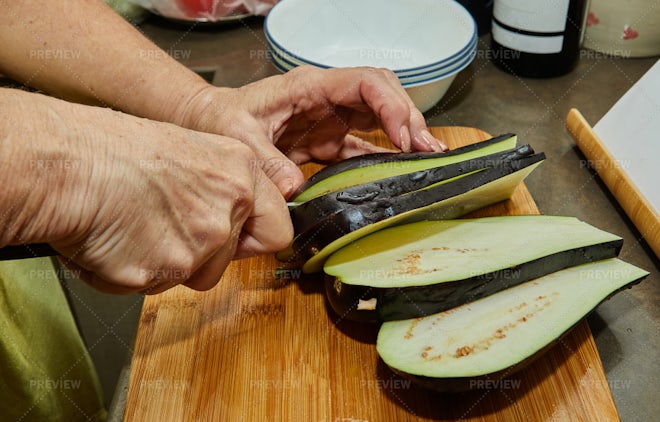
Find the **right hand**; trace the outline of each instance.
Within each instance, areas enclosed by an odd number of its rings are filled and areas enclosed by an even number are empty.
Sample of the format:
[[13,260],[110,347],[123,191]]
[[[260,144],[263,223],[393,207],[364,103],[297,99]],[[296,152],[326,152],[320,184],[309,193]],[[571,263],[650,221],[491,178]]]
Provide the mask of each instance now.
[[[173,125],[145,120],[106,109],[69,105],[75,111],[65,119],[54,120],[59,126],[50,130],[72,155],[67,177],[55,186],[41,204],[41,210],[22,232],[22,238],[49,242],[61,255],[65,265],[82,270],[81,278],[99,290],[114,293],[142,292],[148,294],[161,292],[179,283],[201,291],[215,286],[231,259],[278,251],[290,243],[293,231],[284,198],[263,171],[251,149],[240,142],[229,138],[186,130]],[[76,122],[72,130],[70,121]]]
[[298,165],[312,160],[330,162],[368,153],[389,151],[362,140],[348,133],[353,130],[367,131],[381,127],[396,146],[405,151],[444,151],[447,147],[429,132],[424,117],[402,87],[395,75],[389,70],[364,67],[337,69],[322,69],[310,66],[300,66],[284,74],[270,77],[238,88],[220,88],[208,85],[197,92],[176,115],[170,116],[170,121],[179,122],[182,126],[205,132],[220,134],[241,140],[252,147],[264,165],[264,170],[287,197],[305,181]]

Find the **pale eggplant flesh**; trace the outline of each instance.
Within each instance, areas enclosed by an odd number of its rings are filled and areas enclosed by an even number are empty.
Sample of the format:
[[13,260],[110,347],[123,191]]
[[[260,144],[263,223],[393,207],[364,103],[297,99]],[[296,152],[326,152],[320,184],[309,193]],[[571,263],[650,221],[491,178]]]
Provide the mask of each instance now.
[[330,304],[337,314],[352,320],[371,322],[405,319],[425,316],[446,310],[565,268],[617,256],[623,244],[622,238],[592,226],[573,217],[534,215],[522,216],[507,216],[437,221],[424,221],[391,227],[361,238],[331,255],[325,263],[326,293]]
[[538,358],[581,320],[612,295],[639,282],[649,273],[616,258],[612,258],[561,270],[447,311],[421,318],[387,322],[382,324],[377,339],[377,351],[384,363],[397,373],[425,387],[440,391],[464,391],[478,386],[480,380],[494,381],[509,377]]
[[515,147],[517,139],[516,135],[509,133],[444,152],[426,152],[404,153],[399,152],[366,154],[350,158],[325,167],[313,175],[292,194],[293,202],[304,202],[318,196],[343,189],[347,187],[370,182],[376,180],[412,172],[446,165],[510,149]]
[[527,157],[501,162],[498,166],[467,175],[449,183],[434,186],[396,197],[372,201],[345,209],[321,220],[314,226],[294,238],[290,256],[287,260],[291,263],[302,262],[302,270],[306,273],[314,273],[322,270],[324,261],[329,255],[359,238],[389,226],[429,219],[434,220],[455,218],[482,207],[510,198],[518,184],[546,158],[542,152]]

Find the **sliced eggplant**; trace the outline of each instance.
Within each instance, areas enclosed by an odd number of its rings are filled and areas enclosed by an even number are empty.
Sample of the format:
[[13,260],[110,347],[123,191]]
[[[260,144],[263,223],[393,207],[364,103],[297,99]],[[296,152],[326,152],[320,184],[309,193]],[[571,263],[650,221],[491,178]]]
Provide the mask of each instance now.
[[565,268],[617,256],[622,246],[623,238],[596,228],[573,217],[530,215],[526,216],[506,216],[456,220],[424,221],[391,227],[361,238],[332,254],[325,263],[327,297],[334,310],[345,318],[362,321],[387,321],[425,316],[446,310]]
[[324,168],[309,178],[293,195],[295,202],[304,202],[316,197],[348,187],[394,176],[446,165],[479,157],[513,148],[516,146],[517,137],[513,134],[505,134],[499,136],[442,153],[419,152],[415,153],[383,153],[367,154],[350,158]]
[[314,226],[293,239],[291,262],[300,261],[304,262],[302,269],[306,274],[321,271],[326,258],[335,251],[366,235],[386,227],[423,220],[453,219],[477,209],[510,198],[519,183],[545,159],[544,153],[540,153],[517,160],[507,161],[498,166],[465,176],[447,184],[442,184],[392,198],[385,198],[348,208],[321,220]]
[[316,224],[321,220],[342,210],[353,206],[372,202],[383,198],[388,199],[443,183],[449,183],[470,174],[500,165],[506,161],[515,160],[533,155],[534,151],[528,144],[523,146],[484,156],[470,159],[456,163],[390,177],[350,187],[314,198],[295,207],[290,212],[295,235],[301,234]]
[[603,301],[617,292],[642,280],[648,272],[614,258],[565,269],[519,285],[457,308],[423,318],[386,322],[381,326],[377,341],[377,351],[384,362],[397,373],[429,388],[442,391],[463,391],[478,386],[480,381],[493,381],[510,376],[537,358]]

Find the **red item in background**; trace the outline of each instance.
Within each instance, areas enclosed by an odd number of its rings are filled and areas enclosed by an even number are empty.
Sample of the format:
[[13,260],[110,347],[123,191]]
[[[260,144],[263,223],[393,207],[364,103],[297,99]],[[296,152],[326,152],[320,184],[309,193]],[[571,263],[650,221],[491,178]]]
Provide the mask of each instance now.
[[624,29],[623,34],[623,39],[626,40],[636,39],[639,35],[639,33],[631,27],[627,25]]
[[184,14],[189,18],[206,18],[210,16],[226,16],[235,12],[242,13],[246,13],[247,11],[243,5],[238,5],[222,0],[177,0],[177,2]]

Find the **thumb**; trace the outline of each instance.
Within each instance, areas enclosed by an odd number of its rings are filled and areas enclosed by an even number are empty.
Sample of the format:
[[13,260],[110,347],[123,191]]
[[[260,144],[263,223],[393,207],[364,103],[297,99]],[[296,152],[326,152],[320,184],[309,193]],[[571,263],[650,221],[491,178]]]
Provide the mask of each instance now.
[[262,170],[275,185],[281,193],[287,199],[305,180],[304,175],[298,166],[285,155],[268,139],[262,136],[252,136],[248,135],[243,138],[245,143],[251,147],[257,156],[259,166]]

